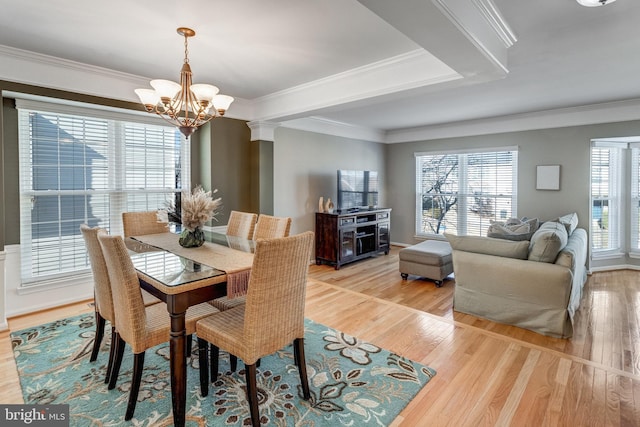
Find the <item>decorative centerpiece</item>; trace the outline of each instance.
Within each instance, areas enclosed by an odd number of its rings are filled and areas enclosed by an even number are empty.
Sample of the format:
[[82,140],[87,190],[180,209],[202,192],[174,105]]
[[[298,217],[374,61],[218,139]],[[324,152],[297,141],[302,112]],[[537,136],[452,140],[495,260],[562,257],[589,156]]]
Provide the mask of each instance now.
[[[202,246],[205,240],[203,229],[204,224],[215,217],[219,213],[218,211],[222,205],[222,198],[213,199],[211,191],[205,192],[201,186],[197,186],[192,193],[184,193],[181,198],[181,217],[182,225],[184,229],[181,234],[179,240],[180,245],[187,248]],[[217,189],[212,192],[217,192]]]

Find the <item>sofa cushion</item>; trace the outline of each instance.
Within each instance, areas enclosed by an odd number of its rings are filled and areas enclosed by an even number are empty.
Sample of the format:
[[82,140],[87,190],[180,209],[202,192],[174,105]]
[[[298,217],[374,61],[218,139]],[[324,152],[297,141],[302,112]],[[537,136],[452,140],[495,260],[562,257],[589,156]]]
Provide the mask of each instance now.
[[570,236],[576,228],[578,224],[578,218],[577,213],[572,213],[560,217],[555,220],[555,221],[560,223],[564,225],[567,231],[569,237]]
[[529,241],[513,241],[488,237],[478,236],[459,236],[445,232],[444,234],[451,246],[453,250],[459,250],[469,252],[520,259],[527,259],[529,246]]
[[565,246],[568,240],[568,234],[564,225],[558,222],[553,221],[549,221],[542,224],[538,230],[533,235],[530,242],[528,259],[532,261],[554,263],[559,253]]

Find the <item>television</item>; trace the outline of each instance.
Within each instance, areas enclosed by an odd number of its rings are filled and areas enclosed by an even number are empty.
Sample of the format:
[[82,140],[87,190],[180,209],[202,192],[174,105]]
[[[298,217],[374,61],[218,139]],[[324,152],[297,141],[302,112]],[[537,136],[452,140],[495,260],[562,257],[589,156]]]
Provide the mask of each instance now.
[[378,173],[375,171],[353,170],[337,170],[337,188],[338,192],[337,207],[340,211],[356,211],[361,209],[378,207]]

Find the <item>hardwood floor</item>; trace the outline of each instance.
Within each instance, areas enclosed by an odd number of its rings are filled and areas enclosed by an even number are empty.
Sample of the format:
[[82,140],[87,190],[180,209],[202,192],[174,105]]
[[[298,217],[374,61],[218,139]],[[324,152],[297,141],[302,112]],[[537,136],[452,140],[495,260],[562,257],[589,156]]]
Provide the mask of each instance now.
[[[576,316],[574,336],[566,340],[548,337],[519,328],[501,324],[453,311],[453,292],[455,280],[446,280],[442,288],[436,288],[433,282],[413,276],[403,282],[397,269],[399,248],[394,247],[389,255],[344,266],[337,271],[327,266],[311,266],[310,275],[315,280],[309,288],[307,316],[435,368],[438,373],[397,419],[394,425],[478,426],[482,425],[547,426],[640,426],[640,272],[628,270],[596,273],[589,277],[584,289],[581,307]],[[322,288],[323,305],[315,306],[316,288]]]
[[312,278],[346,289],[430,313],[444,319],[471,326],[487,331],[601,364],[636,375],[640,375],[640,272],[627,270],[597,273],[590,276],[584,288],[582,301],[575,320],[574,335],[570,340],[547,337],[531,331],[490,321],[470,315],[453,311],[453,301],[454,279],[446,280],[441,288],[436,288],[431,281],[410,275],[408,280],[402,280],[398,271],[398,247],[393,247],[389,255],[345,266],[337,271],[328,266],[312,266],[309,273]]
[[[575,337],[569,340],[556,339],[454,312],[452,308],[453,280],[447,281],[442,288],[435,288],[432,282],[411,276],[407,281],[402,281],[397,270],[398,248],[393,248],[390,254],[344,266],[337,271],[327,266],[311,266],[307,296],[306,316],[314,320],[433,367],[438,373],[395,420],[392,426],[605,426],[640,426],[640,344],[639,328],[640,304],[640,272],[624,271],[595,274],[589,278],[576,322]],[[0,334],[0,403],[22,403],[7,332]],[[10,320],[10,327],[15,330],[83,312],[93,311],[87,303],[83,303]]]

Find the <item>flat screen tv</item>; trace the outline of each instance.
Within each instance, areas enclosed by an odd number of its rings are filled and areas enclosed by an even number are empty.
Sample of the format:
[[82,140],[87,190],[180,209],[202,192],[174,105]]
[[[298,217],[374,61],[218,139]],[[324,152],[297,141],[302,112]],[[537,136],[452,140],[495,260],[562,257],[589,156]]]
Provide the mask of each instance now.
[[338,193],[337,208],[342,211],[357,210],[367,208],[377,207],[378,203],[378,173],[375,171],[349,170],[337,170],[337,186]]

